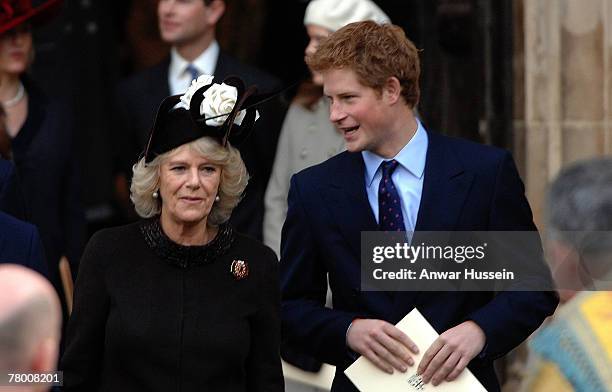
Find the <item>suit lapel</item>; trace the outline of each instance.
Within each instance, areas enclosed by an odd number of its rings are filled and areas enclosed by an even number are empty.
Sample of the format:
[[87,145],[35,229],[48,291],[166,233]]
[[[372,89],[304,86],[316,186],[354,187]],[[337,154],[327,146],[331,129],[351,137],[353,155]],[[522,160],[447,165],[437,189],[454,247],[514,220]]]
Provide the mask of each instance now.
[[447,142],[443,136],[428,131],[429,143],[427,154],[422,195],[416,225],[416,231],[450,231],[454,230],[473,179],[473,175],[465,172],[463,166],[454,153],[449,147]]
[[[239,72],[233,64],[233,63],[223,51],[220,51],[218,56],[217,61],[214,72],[214,83],[221,83],[226,77]],[[244,80],[245,75],[239,75]]]
[[360,260],[360,245],[361,231],[377,231],[377,225],[372,211],[368,201],[364,183],[364,164],[360,153],[343,153],[343,158],[339,167],[334,173],[330,173],[323,196],[329,208],[334,221],[338,223],[338,228],[344,237],[357,260]]
[[151,84],[150,82],[148,87],[151,97],[157,100],[155,107],[166,97],[170,95],[169,74],[170,58],[168,58],[153,70]]
[[[346,152],[342,154],[343,159],[340,166],[331,170],[322,196],[330,210],[332,221],[336,223],[338,228],[348,245],[354,257],[350,260],[346,260],[347,263],[356,263],[354,270],[357,274],[361,274],[361,231],[378,231],[378,226],[370,206],[365,188],[364,175],[365,166],[360,153],[350,153]],[[363,292],[359,289],[364,309],[373,316],[388,319],[393,308],[392,297],[386,292],[367,291]]]

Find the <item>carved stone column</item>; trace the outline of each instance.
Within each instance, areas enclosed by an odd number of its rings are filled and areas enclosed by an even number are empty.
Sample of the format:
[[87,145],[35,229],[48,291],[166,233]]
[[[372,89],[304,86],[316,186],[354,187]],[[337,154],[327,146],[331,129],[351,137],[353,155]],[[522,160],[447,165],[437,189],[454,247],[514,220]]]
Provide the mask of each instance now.
[[[612,25],[612,0],[525,0],[514,11],[522,9],[524,36],[523,47],[514,49],[519,56],[524,55],[524,72],[514,73],[520,78],[524,78],[524,123],[517,118],[517,137],[515,141],[520,156],[524,157],[524,175],[528,195],[538,224],[542,222],[542,212],[546,187],[562,166],[579,159],[612,153],[612,69],[611,65]],[[521,131],[524,125],[524,136]]]

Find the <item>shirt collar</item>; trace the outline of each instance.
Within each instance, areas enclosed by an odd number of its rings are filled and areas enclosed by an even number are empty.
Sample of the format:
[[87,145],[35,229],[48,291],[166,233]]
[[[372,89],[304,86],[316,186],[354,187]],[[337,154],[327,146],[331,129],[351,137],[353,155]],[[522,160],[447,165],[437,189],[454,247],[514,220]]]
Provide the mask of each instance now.
[[[428,137],[425,129],[420,121],[416,118],[417,124],[417,129],[415,133],[408,143],[403,147],[393,159],[397,160],[400,164],[403,167],[416,177],[420,179],[423,175],[425,166],[428,143]],[[364,150],[362,154],[365,166],[366,183],[369,188],[371,186],[378,169],[383,161],[388,160],[370,151]]]
[[[219,55],[220,49],[218,42],[214,39],[213,41],[204,52],[203,52],[195,59],[190,63],[202,74],[214,75],[217,60]],[[183,76],[186,69],[190,62],[189,62],[179,54],[175,47],[172,47],[170,53],[171,58],[169,70],[170,76],[175,78],[179,78]]]

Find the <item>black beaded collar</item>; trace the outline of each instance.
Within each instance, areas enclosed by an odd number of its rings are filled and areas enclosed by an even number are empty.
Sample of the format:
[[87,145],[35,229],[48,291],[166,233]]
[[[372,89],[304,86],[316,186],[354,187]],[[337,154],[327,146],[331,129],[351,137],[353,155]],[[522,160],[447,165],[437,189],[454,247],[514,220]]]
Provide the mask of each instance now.
[[212,241],[205,245],[199,246],[186,246],[178,244],[172,241],[162,230],[159,218],[156,218],[144,221],[140,228],[145,240],[150,248],[164,261],[176,267],[185,269],[193,266],[211,263],[227,252],[234,240],[234,233],[231,227],[227,224],[221,225],[216,236]]

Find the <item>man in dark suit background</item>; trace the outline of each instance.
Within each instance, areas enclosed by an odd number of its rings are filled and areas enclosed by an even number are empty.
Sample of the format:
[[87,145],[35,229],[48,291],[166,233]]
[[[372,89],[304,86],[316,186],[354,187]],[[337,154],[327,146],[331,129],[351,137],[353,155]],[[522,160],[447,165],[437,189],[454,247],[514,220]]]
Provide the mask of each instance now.
[[[126,179],[131,178],[131,168],[145,147],[159,102],[167,96],[184,93],[196,75],[206,74],[215,75],[215,82],[220,82],[227,76],[238,75],[249,85],[257,85],[260,94],[280,90],[280,81],[272,76],[255,68],[244,64],[220,50],[219,45],[215,38],[216,24],[224,14],[226,3],[222,0],[159,0],[158,7],[159,28],[162,40],[172,45],[170,56],[162,62],[127,79],[118,86],[116,99],[117,119],[114,141],[117,147],[117,169],[121,175],[118,180],[120,197],[125,203],[124,207],[130,209]],[[230,221],[236,229],[260,239],[262,235],[263,207],[263,196],[272,165],[278,137],[285,110],[278,100],[273,100],[259,107],[261,115],[249,140],[241,146],[240,150],[251,177],[244,199],[234,211]]]
[[14,165],[10,161],[0,158],[0,263],[11,263],[20,264],[37,271],[48,278],[49,274],[48,267],[40,237],[37,228],[33,225],[24,221],[26,213],[25,204]]
[[27,219],[25,203],[15,167],[13,163],[0,157],[0,210],[17,218],[23,220]]
[[[503,355],[529,336],[556,307],[558,300],[554,292],[508,291],[495,295],[490,292],[367,292],[361,290],[360,269],[360,235],[362,231],[468,231],[535,230],[524,189],[510,154],[506,151],[440,135],[426,130],[413,113],[419,98],[419,53],[398,26],[360,22],[346,26],[330,36],[307,61],[312,69],[323,74],[325,95],[330,99],[330,119],[345,138],[347,151],[292,177],[288,201],[288,212],[283,231],[281,251],[282,318],[284,337],[321,360],[338,366],[331,391],[357,391],[342,372],[360,353],[386,372],[405,371],[415,365],[412,355],[419,350],[427,351],[417,370],[426,382],[437,384],[455,379],[467,365],[488,391],[500,390],[493,366],[493,360]],[[416,306],[441,336],[429,347],[418,347],[394,325]],[[324,308],[328,277],[332,293],[333,309]]]
[[36,227],[29,223],[17,219],[10,215],[0,211],[0,264],[9,263],[22,265],[38,272],[48,278],[49,274],[48,268],[43,249],[41,240]]

